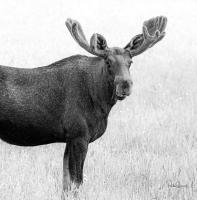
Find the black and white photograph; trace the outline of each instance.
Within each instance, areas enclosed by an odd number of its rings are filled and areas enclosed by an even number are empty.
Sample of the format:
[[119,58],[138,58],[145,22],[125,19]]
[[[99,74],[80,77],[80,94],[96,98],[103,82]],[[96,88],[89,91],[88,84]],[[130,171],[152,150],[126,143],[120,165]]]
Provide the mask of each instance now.
[[0,0],[0,200],[197,200],[197,27],[197,0],[192,0],[84,0]]

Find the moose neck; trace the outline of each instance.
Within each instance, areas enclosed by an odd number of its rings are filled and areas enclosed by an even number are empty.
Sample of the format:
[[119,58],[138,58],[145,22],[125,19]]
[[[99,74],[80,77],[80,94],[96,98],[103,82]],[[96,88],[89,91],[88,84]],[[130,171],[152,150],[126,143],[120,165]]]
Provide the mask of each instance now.
[[114,93],[114,81],[110,76],[108,72],[107,67],[104,60],[105,59],[95,58],[97,60],[96,62],[96,66],[92,66],[96,70],[92,71],[92,75],[94,84],[93,91],[91,94],[92,99],[95,105],[99,107],[104,115],[108,116],[109,113],[112,107],[116,102],[115,96]]

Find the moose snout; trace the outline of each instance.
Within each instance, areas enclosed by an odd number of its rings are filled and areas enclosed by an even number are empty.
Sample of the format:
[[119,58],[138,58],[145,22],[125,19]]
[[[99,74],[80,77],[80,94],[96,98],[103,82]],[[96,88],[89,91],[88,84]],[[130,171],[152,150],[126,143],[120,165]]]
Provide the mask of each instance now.
[[116,81],[116,95],[119,97],[125,97],[130,95],[131,93],[131,91],[133,83],[131,79],[118,79],[120,80]]
[[126,80],[122,81],[121,85],[122,83],[122,89],[126,91],[131,87],[132,83],[132,81],[130,80]]
[[123,95],[129,96],[131,93],[131,89],[133,84],[132,80],[124,80],[119,84],[121,84],[122,94]]

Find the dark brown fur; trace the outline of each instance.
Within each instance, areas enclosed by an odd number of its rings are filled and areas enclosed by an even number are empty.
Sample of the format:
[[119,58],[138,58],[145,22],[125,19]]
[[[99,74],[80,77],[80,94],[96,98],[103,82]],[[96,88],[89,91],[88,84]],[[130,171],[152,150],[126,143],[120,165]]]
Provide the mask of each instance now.
[[85,136],[87,141],[93,141],[103,134],[107,124],[107,117],[109,112],[115,101],[112,97],[113,87],[109,87],[110,83],[108,82],[107,77],[104,73],[104,62],[102,58],[79,56],[73,56],[45,67],[30,69],[23,69],[0,66],[1,75],[0,96],[0,137],[7,142],[12,144],[24,146],[30,146],[39,145],[56,142],[67,142],[74,138]]

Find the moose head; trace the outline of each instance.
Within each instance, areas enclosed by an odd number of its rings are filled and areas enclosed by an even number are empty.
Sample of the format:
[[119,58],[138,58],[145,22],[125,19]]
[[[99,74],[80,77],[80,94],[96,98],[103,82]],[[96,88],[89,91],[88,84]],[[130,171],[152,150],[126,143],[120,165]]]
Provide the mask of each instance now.
[[80,46],[90,53],[99,57],[103,57],[105,64],[110,77],[111,75],[113,80],[114,85],[116,98],[119,100],[121,100],[130,95],[133,82],[130,75],[129,69],[132,62],[132,58],[140,54],[149,48],[153,46],[162,39],[165,35],[164,31],[167,23],[167,18],[163,16],[157,16],[159,17],[152,18],[148,20],[143,23],[142,34],[139,34],[133,37],[129,43],[125,47],[121,48],[117,47],[111,47],[113,48],[108,47],[106,39],[101,35],[97,33],[93,34],[90,40],[90,45],[87,41],[80,24],[76,21],[71,19],[67,19],[66,25],[70,32],[72,36]]

